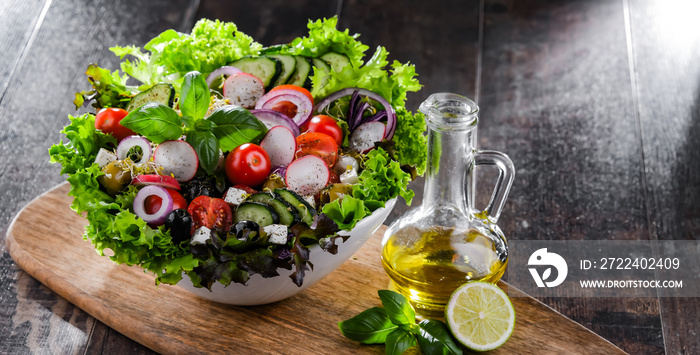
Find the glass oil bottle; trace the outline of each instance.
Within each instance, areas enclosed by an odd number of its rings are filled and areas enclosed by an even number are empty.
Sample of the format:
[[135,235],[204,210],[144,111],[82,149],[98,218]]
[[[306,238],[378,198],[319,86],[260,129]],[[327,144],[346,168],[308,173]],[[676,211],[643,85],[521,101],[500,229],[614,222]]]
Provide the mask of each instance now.
[[[478,107],[474,102],[460,95],[445,93],[438,93],[430,96],[420,107],[420,111],[425,114],[428,130],[428,158],[422,205],[412,209],[408,213],[392,223],[385,233],[382,242],[382,264],[392,281],[393,287],[409,299],[421,317],[442,317],[446,303],[453,291],[463,283],[478,280],[496,283],[502,276],[507,265],[508,251],[506,239],[496,223],[506,199],[514,177],[514,168],[510,159],[503,153],[492,151],[482,151],[475,148],[478,118]],[[476,185],[475,168],[480,165],[496,165],[500,171],[491,199],[485,210],[477,211],[474,207]]]

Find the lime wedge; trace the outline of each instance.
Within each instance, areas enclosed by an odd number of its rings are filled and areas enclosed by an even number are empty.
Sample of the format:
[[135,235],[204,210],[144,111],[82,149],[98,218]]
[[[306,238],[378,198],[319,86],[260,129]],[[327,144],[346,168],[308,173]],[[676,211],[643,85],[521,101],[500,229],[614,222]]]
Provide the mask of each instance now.
[[478,351],[488,351],[498,348],[506,342],[512,333],[515,323],[515,311],[507,295],[500,288],[493,284],[485,282],[469,282],[458,288],[451,296],[445,310],[445,318],[448,325],[455,338],[467,348]]

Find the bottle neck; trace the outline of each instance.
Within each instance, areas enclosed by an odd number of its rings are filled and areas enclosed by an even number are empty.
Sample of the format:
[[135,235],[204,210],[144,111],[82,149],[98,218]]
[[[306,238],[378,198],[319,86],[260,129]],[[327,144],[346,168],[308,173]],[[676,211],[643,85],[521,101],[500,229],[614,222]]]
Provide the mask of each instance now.
[[473,179],[468,179],[469,172],[473,158],[477,130],[475,125],[472,129],[450,130],[441,129],[428,126],[428,147],[427,152],[428,156],[424,189],[423,204],[424,208],[442,210],[446,208],[462,214],[468,217],[473,209],[473,198],[475,190],[475,185]]

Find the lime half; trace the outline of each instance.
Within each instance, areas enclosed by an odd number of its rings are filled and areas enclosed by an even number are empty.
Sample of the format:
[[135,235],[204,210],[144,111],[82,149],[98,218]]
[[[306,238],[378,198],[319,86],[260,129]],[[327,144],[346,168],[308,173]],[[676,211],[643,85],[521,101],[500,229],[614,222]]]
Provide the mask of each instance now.
[[478,351],[488,351],[498,348],[506,342],[512,333],[515,323],[515,311],[507,295],[500,288],[493,284],[484,282],[470,282],[458,288],[451,296],[445,310],[445,319],[452,333],[459,342],[470,349]]

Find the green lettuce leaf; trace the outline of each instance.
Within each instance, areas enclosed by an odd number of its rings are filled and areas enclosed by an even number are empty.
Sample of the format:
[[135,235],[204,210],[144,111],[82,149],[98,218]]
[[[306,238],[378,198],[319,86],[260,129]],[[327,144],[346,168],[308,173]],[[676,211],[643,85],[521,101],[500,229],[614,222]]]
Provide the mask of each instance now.
[[92,106],[99,110],[105,107],[113,107],[124,108],[132,98],[134,90],[126,84],[128,77],[127,75],[120,75],[119,71],[110,72],[109,70],[99,67],[95,64],[90,64],[86,72],[87,78],[93,89],[76,93],[74,103],[76,109],[93,100]]
[[427,136],[424,134],[427,128],[423,113],[413,114],[404,108],[398,108],[396,111],[398,123],[392,140],[395,146],[397,153],[394,157],[401,165],[415,166],[418,174],[423,175],[426,167],[427,153]]
[[317,57],[329,52],[334,52],[346,55],[354,67],[360,67],[363,62],[362,60],[364,53],[369,47],[356,40],[359,36],[358,34],[350,35],[348,30],[342,31],[337,30],[338,17],[313,21],[309,21],[308,26],[309,32],[308,36],[294,39],[288,46],[282,46],[283,53],[313,57]]
[[345,195],[342,199],[337,199],[330,203],[325,204],[322,209],[322,212],[334,221],[340,229],[347,230],[354,228],[357,222],[367,215],[364,204],[362,200],[353,197],[349,195]]
[[[149,87],[162,81],[163,80],[164,68],[156,64],[158,60],[151,60],[151,56],[147,53],[142,52],[141,48],[132,45],[123,47],[118,46],[112,47],[109,49],[121,59],[120,68],[125,73],[144,84],[138,90],[143,91]],[[127,55],[134,57],[134,60],[124,60]],[[153,56],[159,56],[158,51]]]
[[62,163],[62,172],[69,174],[68,180],[72,186],[68,194],[74,198],[71,207],[76,213],[84,213],[89,223],[85,230],[85,238],[90,240],[99,254],[104,255],[107,248],[115,253],[110,257],[113,261],[130,265],[139,265],[156,275],[156,282],[178,282],[182,271],[191,271],[199,262],[185,258],[189,250],[173,243],[169,233],[163,228],[153,229],[131,212],[130,207],[138,189],[132,185],[114,199],[101,189],[97,177],[103,174],[94,160],[100,148],[109,148],[117,142],[113,138],[94,129],[94,115],[86,114],[78,117],[69,116],[71,123],[62,130],[68,139],[68,143],[61,142],[49,149],[52,163]]
[[359,178],[360,182],[352,187],[352,196],[357,199],[363,200],[364,205],[369,211],[373,211],[384,206],[384,202],[395,197],[400,196],[404,198],[407,204],[410,204],[414,195],[413,191],[408,189],[407,186],[411,179],[410,175],[402,170],[400,165],[397,161],[390,159],[387,153],[384,149],[377,147],[368,153],[364,162],[364,170],[360,173]]
[[257,55],[263,47],[249,36],[239,31],[234,23],[215,20],[201,19],[195,25],[190,34],[181,34],[171,30],[166,31],[145,45],[145,49],[158,54],[152,58],[158,66],[162,66],[167,74],[176,73],[183,74],[192,71],[198,71],[202,73],[208,73],[235,60],[248,55]]

